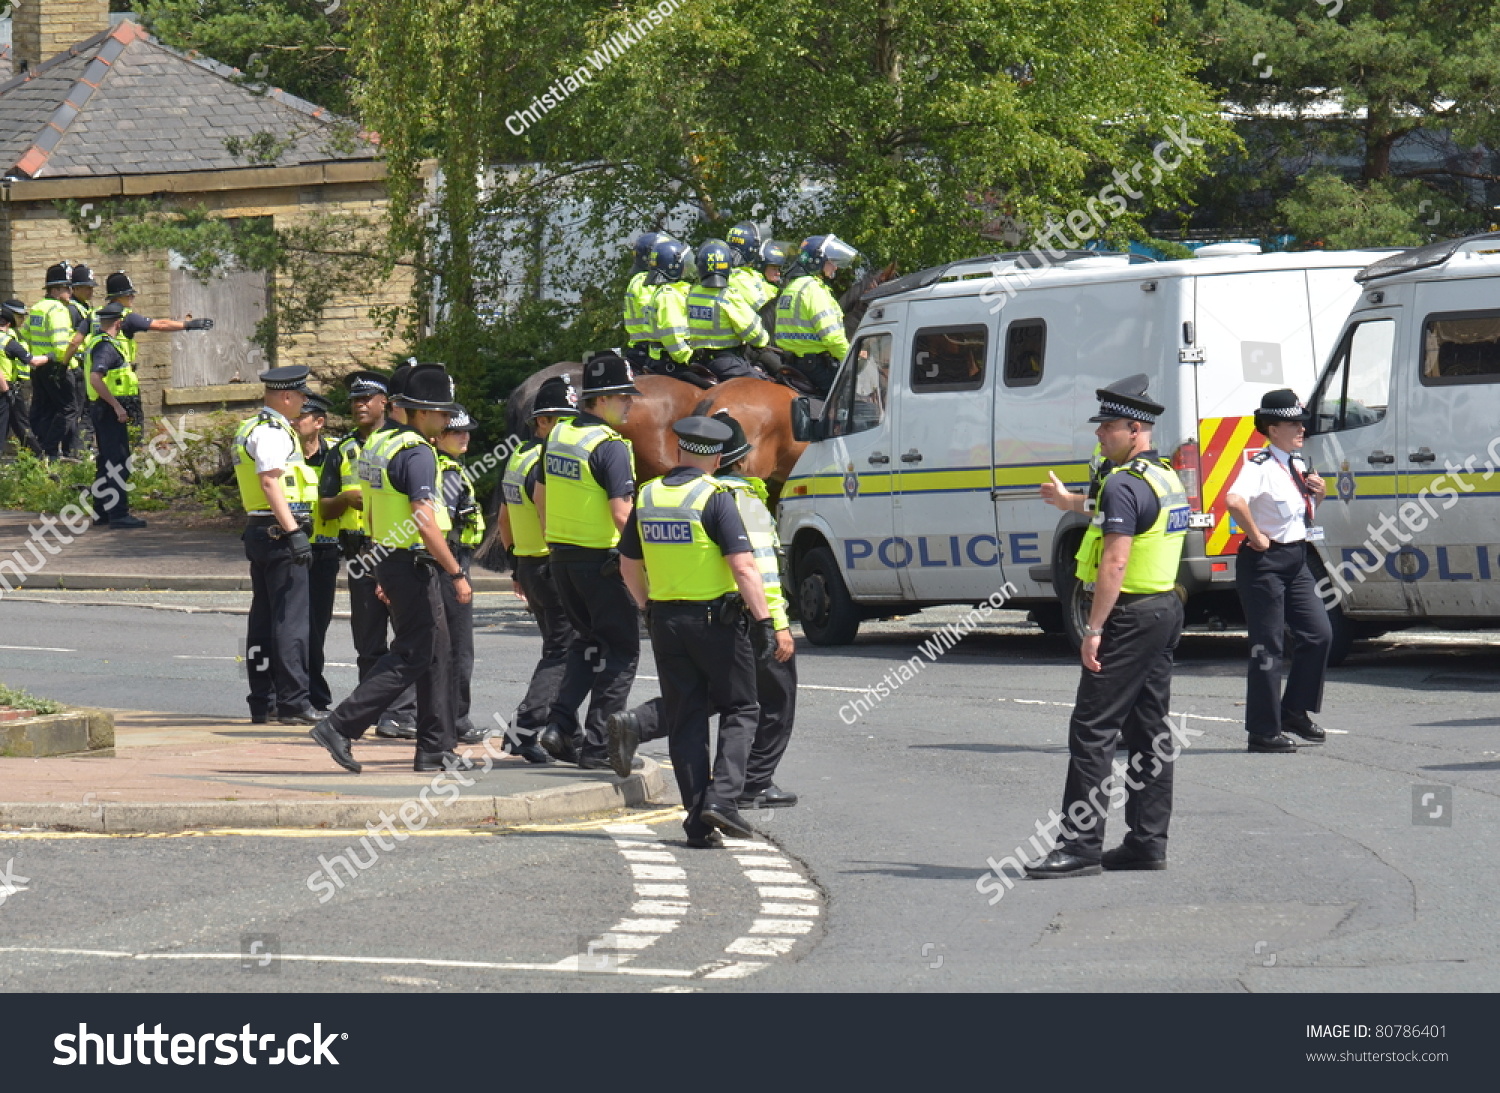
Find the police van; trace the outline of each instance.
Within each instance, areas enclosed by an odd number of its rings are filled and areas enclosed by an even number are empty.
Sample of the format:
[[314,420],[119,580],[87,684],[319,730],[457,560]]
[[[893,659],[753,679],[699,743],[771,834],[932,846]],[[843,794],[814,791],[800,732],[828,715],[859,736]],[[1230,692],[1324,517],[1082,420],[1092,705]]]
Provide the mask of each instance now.
[[1361,290],[1313,393],[1306,454],[1331,487],[1317,517],[1325,536],[1319,547],[1326,571],[1318,587],[1335,620],[1335,659],[1343,654],[1352,639],[1415,623],[1460,627],[1494,623],[1500,616],[1500,261],[1500,232],[1432,244],[1385,257],[1357,275]]
[[1243,453],[1265,443],[1253,429],[1252,414],[1264,391],[1285,386],[1309,393],[1361,291],[1353,276],[1386,253],[1369,251],[1262,254],[1253,245],[1221,243],[1187,260],[1155,262],[1134,256],[1076,252],[1044,260],[1036,251],[971,259],[913,273],[876,289],[822,410],[804,400],[794,405],[794,431],[808,445],[781,492],[779,526],[804,633],[817,645],[851,642],[861,621],[934,605],[978,602],[999,593],[1050,631],[1066,632],[1076,643],[1087,617],[1088,594],[1075,578],[1073,560],[1088,517],[1056,510],[1041,501],[1040,487],[1052,471],[1075,491],[1087,489],[1095,440],[1087,418],[1097,411],[1096,389],[1137,372],[1150,376],[1150,394],[1168,408],[1153,434],[1158,449],[1179,470],[1193,509],[1180,577],[1192,620],[1235,617],[1234,554],[1240,541],[1223,503]]

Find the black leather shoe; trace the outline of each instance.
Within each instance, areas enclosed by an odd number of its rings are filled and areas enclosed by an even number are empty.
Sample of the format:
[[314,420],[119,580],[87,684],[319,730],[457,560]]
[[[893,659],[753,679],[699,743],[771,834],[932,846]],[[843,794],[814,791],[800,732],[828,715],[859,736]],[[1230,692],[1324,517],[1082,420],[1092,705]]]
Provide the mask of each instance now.
[[580,756],[576,761],[578,767],[582,770],[613,770],[613,766],[609,759],[601,756]]
[[1101,866],[1099,861],[1081,857],[1061,848],[1056,848],[1040,863],[1024,865],[1024,870],[1027,876],[1033,879],[1050,879],[1067,877],[1095,875],[1101,873]]
[[148,526],[146,521],[137,517],[127,515],[109,520],[108,524],[111,529],[137,529],[144,528]]
[[1282,725],[1284,733],[1294,735],[1311,744],[1320,744],[1326,741],[1326,731],[1312,721],[1306,711],[1282,711]]
[[417,735],[415,721],[391,716],[385,716],[380,719],[375,729],[376,736],[388,739],[415,739]]
[[513,753],[529,763],[539,765],[548,765],[554,762],[553,758],[535,742],[516,747]]
[[706,835],[686,835],[686,845],[693,849],[722,849],[725,845],[721,836],[718,831],[710,830]]
[[748,809],[791,807],[798,803],[798,797],[795,793],[783,790],[773,784],[764,790],[748,792],[739,798],[737,803],[739,808]]
[[1248,736],[1248,752],[1281,753],[1295,752],[1298,748],[1297,742],[1284,733],[1279,733],[1273,736],[1253,735]]
[[309,735],[317,742],[325,747],[336,763],[350,772],[360,773],[363,767],[352,757],[351,741],[335,730],[326,719],[317,723],[310,731]]
[[323,716],[310,705],[299,710],[284,710],[278,711],[277,719],[280,724],[287,725],[296,725],[300,724],[315,725],[321,721]]
[[1122,843],[1119,847],[1103,852],[1100,863],[1103,869],[1109,871],[1144,870],[1163,870],[1167,868],[1166,858],[1153,858],[1142,855],[1127,843]]
[[607,722],[607,749],[610,766],[620,778],[628,777],[632,769],[636,751],[639,745],[639,719],[631,711],[622,711],[610,716]]
[[468,745],[477,745],[498,734],[498,730],[493,726],[476,727],[470,722],[467,730],[461,733],[458,738],[459,742]]
[[559,728],[553,725],[548,725],[538,736],[538,743],[545,751],[555,759],[562,762],[577,762],[577,755],[572,742],[562,732]]
[[262,725],[267,724],[276,717],[275,711],[263,712],[258,712],[252,711],[250,715],[250,720],[252,724]]
[[444,771],[467,772],[479,769],[480,765],[465,757],[452,752],[431,753],[418,751],[414,763],[414,772],[431,772]]
[[737,810],[714,804],[703,806],[700,816],[702,822],[709,825],[725,835],[739,839],[750,839],[754,837],[754,831]]

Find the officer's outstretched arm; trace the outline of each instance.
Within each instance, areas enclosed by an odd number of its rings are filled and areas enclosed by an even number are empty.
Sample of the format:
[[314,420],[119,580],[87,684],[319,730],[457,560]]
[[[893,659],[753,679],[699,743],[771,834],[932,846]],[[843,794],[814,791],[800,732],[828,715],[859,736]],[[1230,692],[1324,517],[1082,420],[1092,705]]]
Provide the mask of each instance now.
[[752,552],[740,552],[726,556],[726,561],[729,565],[739,591],[749,611],[751,618],[757,621],[769,619],[770,613],[759,571],[755,563],[754,556]]

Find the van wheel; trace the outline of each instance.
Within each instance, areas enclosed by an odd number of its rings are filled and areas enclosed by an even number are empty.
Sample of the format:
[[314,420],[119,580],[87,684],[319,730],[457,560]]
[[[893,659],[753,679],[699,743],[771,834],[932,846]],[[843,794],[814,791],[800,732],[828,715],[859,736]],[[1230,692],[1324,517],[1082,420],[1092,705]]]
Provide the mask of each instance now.
[[1093,593],[1077,579],[1075,561],[1069,551],[1054,569],[1055,583],[1058,592],[1063,632],[1075,652],[1080,650],[1092,607]]
[[848,593],[831,551],[824,547],[817,547],[807,552],[797,566],[797,599],[802,630],[809,641],[816,645],[845,645],[854,641],[862,617]]
[[1332,633],[1332,639],[1327,663],[1331,667],[1338,667],[1349,657],[1355,639],[1364,635],[1358,632],[1357,626],[1347,617],[1339,606],[1334,606],[1327,611]]

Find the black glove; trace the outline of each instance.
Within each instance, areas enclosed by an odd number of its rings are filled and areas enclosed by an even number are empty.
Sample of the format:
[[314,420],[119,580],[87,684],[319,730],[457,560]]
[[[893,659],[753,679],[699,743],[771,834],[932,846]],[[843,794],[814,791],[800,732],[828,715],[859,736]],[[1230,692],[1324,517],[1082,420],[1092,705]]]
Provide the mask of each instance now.
[[310,566],[312,559],[312,547],[307,533],[299,527],[296,531],[287,533],[282,537],[289,547],[293,564],[301,566]]
[[751,350],[751,354],[755,361],[774,374],[779,372],[785,366],[779,351],[769,347],[763,347]]
[[776,642],[774,624],[771,618],[752,621],[750,634],[752,646],[755,652],[758,663],[764,666],[772,663]]
[[184,323],[184,329],[188,331],[206,331],[214,328],[214,320],[210,318],[199,318],[189,320]]

